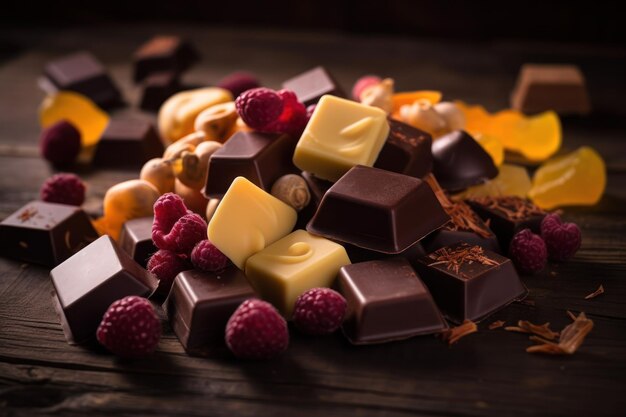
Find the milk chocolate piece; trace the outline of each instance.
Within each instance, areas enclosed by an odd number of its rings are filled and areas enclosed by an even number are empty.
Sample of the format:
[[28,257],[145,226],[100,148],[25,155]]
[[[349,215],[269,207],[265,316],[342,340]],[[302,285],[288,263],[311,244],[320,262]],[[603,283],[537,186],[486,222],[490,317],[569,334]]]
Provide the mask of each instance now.
[[326,69],[322,66],[318,66],[299,75],[282,82],[282,88],[295,92],[299,100],[306,106],[317,103],[322,96],[328,94],[344,98],[346,96],[342,89]]
[[105,234],[52,270],[50,274],[56,294],[54,300],[67,340],[78,343],[94,338],[98,327],[106,310],[115,301],[127,296],[134,295],[146,297],[153,293],[157,285],[157,279],[149,273],[128,256],[109,236]]
[[374,167],[411,176],[418,178],[422,178],[432,170],[433,164],[433,160],[431,148],[432,144],[432,139],[431,135],[427,133],[402,122],[393,119],[389,119],[390,130],[386,141],[376,160]]
[[480,144],[465,131],[454,131],[437,139],[432,146],[432,151],[434,160],[433,173],[443,188],[449,191],[458,191],[483,182],[497,176],[498,170],[489,154],[484,150]]
[[526,113],[535,113],[552,110],[560,114],[586,114],[590,112],[591,108],[583,74],[576,65],[558,65],[524,64],[521,69],[516,86],[511,96],[511,107]]
[[26,262],[39,264],[50,267],[56,266],[99,237],[87,215],[80,207],[39,201],[34,201],[27,204],[3,220],[0,224],[0,253],[5,256],[17,259]]
[[140,167],[148,160],[156,157],[160,157],[163,153],[164,147],[154,127],[150,121],[138,119],[112,119],[103,133],[97,145],[93,161],[94,165],[113,167]]
[[442,248],[418,260],[418,271],[445,316],[452,321],[460,323],[466,320],[476,321],[483,318],[514,301],[523,298],[527,291],[520,280],[512,263],[509,259],[477,246],[462,243]]
[[484,197],[467,200],[467,202],[482,219],[489,222],[489,226],[497,237],[503,253],[508,253],[509,244],[515,233],[525,228],[529,228],[535,233],[540,233],[540,228],[541,222],[547,213],[528,200],[520,197],[512,196],[505,196],[501,197]]
[[309,232],[342,242],[349,243],[367,249],[387,253],[400,253],[414,244],[428,234],[445,224],[449,219],[428,184],[416,178],[371,167],[355,166],[326,192],[315,215],[306,227]]
[[354,264],[342,267],[338,276],[338,286],[348,303],[346,317],[342,327],[345,334],[352,343],[357,344],[379,343],[408,338],[418,335],[442,332],[448,328],[428,290],[407,261],[401,258],[386,259]]
[[134,54],[134,74],[133,78],[135,82],[139,82],[149,75],[158,72],[168,71],[180,74],[199,60],[199,56],[196,50],[187,42],[176,36],[155,36],[139,48]]
[[170,71],[171,72],[162,72],[154,73],[146,77],[142,83],[142,93],[140,103],[140,108],[147,111],[156,112],[160,109],[161,105],[171,96],[183,90],[185,88],[180,83],[178,74]]
[[89,52],[78,52],[55,60],[47,64],[44,69],[44,75],[49,82],[59,91],[66,90],[74,91],[84,95],[92,100],[99,106],[105,108],[111,108],[122,104],[122,98],[120,92],[107,73],[103,65]]
[[235,178],[241,175],[264,190],[269,192],[274,182],[280,177],[286,174],[297,172],[291,160],[296,143],[294,139],[288,135],[267,134],[256,132],[237,132],[218,150],[212,154],[209,161],[208,176],[205,188],[205,195],[212,197],[221,197],[228,189]]
[[167,315],[171,326],[186,351],[193,353],[201,353],[207,349],[224,344],[225,330],[226,324],[231,315],[242,302],[249,298],[255,297],[255,293],[242,271],[235,267],[231,266],[222,271],[212,273],[193,270],[181,272],[176,278],[164,306]]
[[152,240],[152,229],[153,217],[143,217],[132,219],[128,221],[123,225],[118,242],[121,248],[140,265],[145,268],[148,260],[154,252],[158,251]]

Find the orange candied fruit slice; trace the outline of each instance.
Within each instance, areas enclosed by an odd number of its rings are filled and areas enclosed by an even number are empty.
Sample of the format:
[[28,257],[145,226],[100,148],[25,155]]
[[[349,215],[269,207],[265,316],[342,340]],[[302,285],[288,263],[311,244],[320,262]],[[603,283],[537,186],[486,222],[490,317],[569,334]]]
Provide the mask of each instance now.
[[438,91],[430,90],[419,90],[415,91],[407,92],[402,92],[396,93],[392,95],[392,115],[396,115],[400,109],[404,105],[410,105],[419,100],[425,99],[425,100],[429,101],[431,105],[433,105],[441,101],[442,93]]

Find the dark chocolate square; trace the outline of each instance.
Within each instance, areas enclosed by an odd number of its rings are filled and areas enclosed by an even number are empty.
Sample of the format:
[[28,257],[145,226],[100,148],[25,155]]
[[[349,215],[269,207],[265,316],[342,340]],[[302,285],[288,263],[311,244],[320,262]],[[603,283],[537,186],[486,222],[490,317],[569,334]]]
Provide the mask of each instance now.
[[445,330],[447,326],[429,292],[409,263],[403,257],[384,260],[378,260],[353,264],[342,267],[339,272],[338,281],[339,290],[347,300],[348,308],[343,326],[343,331],[350,341],[355,344],[378,343],[401,339],[423,334],[436,333]]
[[323,95],[328,94],[340,97],[345,98],[345,94],[342,89],[334,79],[324,67],[318,66],[299,75],[284,81],[282,85],[284,89],[294,91],[300,102],[303,102],[306,106],[317,103]]
[[179,92],[184,88],[180,83],[178,74],[174,72],[158,72],[150,75],[145,78],[142,83],[142,93],[140,103],[140,108],[147,111],[156,112],[160,109],[161,105],[171,96]]
[[152,123],[148,120],[136,119],[117,119],[113,118],[109,123],[98,142],[93,160],[94,164],[99,166],[116,167],[141,167],[144,163],[153,158],[161,156],[164,151],[164,147]]
[[145,268],[151,255],[158,250],[154,244],[152,238],[152,231],[153,217],[143,217],[130,220],[124,223],[118,241],[121,248],[140,265]]
[[51,267],[57,265],[99,237],[94,229],[88,216],[80,207],[39,201],[34,201],[27,204],[9,216],[0,223],[0,245],[2,255],[24,261]]
[[155,36],[139,48],[134,55],[134,73],[133,77],[135,82],[139,82],[149,75],[158,72],[168,71],[177,73],[181,73],[190,67],[199,60],[199,55],[195,49],[191,44],[176,36]]
[[393,119],[389,119],[390,131],[387,139],[375,163],[374,167],[415,177],[420,179],[433,170],[433,160],[431,148],[432,144],[432,139],[431,135],[409,125]]
[[91,53],[85,52],[78,52],[55,60],[47,64],[44,69],[44,76],[59,90],[68,90],[77,92],[86,96],[92,100],[99,106],[105,108],[110,108],[122,104],[122,98],[119,90],[115,85],[103,66]]

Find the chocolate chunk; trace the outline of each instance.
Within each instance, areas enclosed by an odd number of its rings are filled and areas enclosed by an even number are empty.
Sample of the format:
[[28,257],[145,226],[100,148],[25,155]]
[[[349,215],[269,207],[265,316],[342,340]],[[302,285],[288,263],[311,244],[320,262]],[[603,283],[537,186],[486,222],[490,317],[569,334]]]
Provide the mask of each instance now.
[[236,177],[242,176],[269,193],[273,184],[279,177],[286,174],[297,172],[291,160],[296,143],[294,139],[288,135],[265,134],[256,132],[237,132],[218,150],[211,156],[209,161],[208,176],[205,188],[205,195],[212,197],[222,197]]
[[498,170],[489,154],[482,148],[480,144],[465,131],[454,131],[437,139],[432,146],[432,150],[434,161],[433,173],[443,188],[449,191],[457,191],[462,190],[470,186],[479,184],[498,175]]
[[185,349],[189,352],[199,353],[204,349],[223,344],[226,324],[231,315],[242,302],[255,296],[255,292],[249,284],[243,272],[232,266],[218,273],[209,273],[193,270],[182,272],[176,277],[169,295],[164,305],[171,326]]
[[125,253],[109,236],[105,235],[96,240],[55,268],[50,273],[56,294],[54,301],[68,342],[78,343],[95,338],[97,328],[109,306],[115,301],[127,296],[134,295],[148,297],[157,287],[157,279],[142,268]]
[[287,80],[282,83],[283,88],[295,92],[299,100],[307,106],[318,102],[323,95],[328,94],[344,98],[345,94],[342,89],[334,79],[324,67],[319,66]]
[[154,73],[146,77],[142,83],[142,93],[140,103],[140,108],[147,111],[156,112],[160,109],[161,105],[171,96],[183,90],[185,88],[180,83],[178,74],[170,71],[171,72],[162,72]]
[[345,334],[352,343],[357,344],[379,343],[408,338],[417,335],[441,332],[447,329],[447,325],[443,319],[429,291],[407,261],[401,258],[387,259],[353,264],[341,268],[338,277],[339,290],[347,300],[348,306],[345,320],[342,327]]
[[387,253],[400,253],[414,244],[428,234],[445,224],[449,219],[428,184],[416,178],[379,169],[359,165],[354,167],[336,182],[325,194],[314,217],[306,227],[309,232],[342,242],[348,243],[367,249]]
[[560,114],[586,114],[590,112],[591,108],[583,74],[577,66],[571,65],[558,65],[526,64],[521,68],[516,87],[511,96],[511,107],[526,113],[534,113],[551,110],[555,111]]
[[132,258],[143,267],[145,268],[148,260],[157,249],[152,240],[152,231],[153,217],[142,217],[140,218],[132,219],[124,223],[118,241],[121,248]]
[[398,254],[386,254],[375,251],[362,248],[350,244],[342,243],[350,259],[354,263],[387,259],[396,257],[405,259],[412,265],[420,258],[426,254],[426,253],[421,242],[418,242]]
[[386,141],[375,163],[375,167],[386,170],[420,178],[431,172],[433,165],[433,160],[431,148],[432,144],[432,137],[427,133],[402,122],[393,119],[389,119],[390,132]]
[[78,207],[74,206],[36,201],[27,204],[9,216],[0,223],[0,246],[2,255],[27,262],[39,264],[50,267],[55,266],[62,262],[96,239],[98,235],[92,226],[90,219],[84,211]]
[[438,305],[446,317],[452,321],[460,323],[466,320],[476,321],[483,318],[514,301],[524,297],[527,291],[518,276],[512,263],[509,259],[477,246],[462,243],[442,248],[420,259],[417,264],[420,275],[428,287]]
[[295,229],[305,229],[307,223],[311,220],[317,209],[325,193],[334,183],[320,179],[308,172],[304,171],[300,174],[305,180],[309,188],[311,198],[309,204],[302,210],[298,214],[298,219]]
[[547,213],[528,200],[514,196],[506,196],[504,197],[485,197],[470,199],[466,201],[484,221],[489,221],[489,226],[497,237],[503,253],[508,253],[509,244],[515,233],[525,228],[529,228],[535,233],[540,233],[540,228],[541,222]]
[[192,45],[178,37],[174,36],[155,36],[139,48],[134,54],[134,73],[133,78],[135,82],[139,82],[151,74],[166,71],[180,74],[199,60],[199,55]]
[[154,127],[150,121],[138,119],[112,119],[99,140],[93,160],[94,164],[99,166],[120,167],[118,166],[135,167],[140,167],[148,160],[156,157],[160,157],[163,153],[164,147]]
[[119,90],[115,85],[107,73],[103,65],[89,52],[78,52],[55,60],[47,64],[44,69],[44,75],[49,82],[58,90],[70,90],[84,95],[92,100],[99,106],[105,108],[111,108],[122,104],[122,98]]

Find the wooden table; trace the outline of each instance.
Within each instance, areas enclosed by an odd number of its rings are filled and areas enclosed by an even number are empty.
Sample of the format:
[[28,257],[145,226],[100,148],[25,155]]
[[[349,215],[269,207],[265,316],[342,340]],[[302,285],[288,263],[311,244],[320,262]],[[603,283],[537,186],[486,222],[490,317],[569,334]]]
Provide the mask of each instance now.
[[[46,60],[76,49],[89,49],[105,62],[130,103],[137,103],[138,93],[131,83],[129,57],[140,43],[155,33],[178,33],[193,39],[205,59],[187,75],[186,82],[208,85],[234,69],[254,70],[268,86],[279,87],[280,81],[318,64],[325,64],[347,88],[361,74],[376,73],[395,77],[399,89],[431,88],[443,91],[447,97],[485,104],[492,111],[506,106],[519,66],[524,62],[574,62],[585,72],[596,111],[592,117],[563,119],[565,151],[590,143],[605,157],[610,178],[604,199],[595,207],[566,209],[565,216],[581,226],[584,237],[582,247],[573,261],[549,267],[545,273],[524,278],[534,305],[515,303],[479,325],[479,332],[450,347],[435,337],[420,337],[400,342],[366,347],[353,347],[339,334],[323,338],[302,337],[294,331],[288,353],[267,362],[241,362],[222,351],[209,358],[188,357],[168,326],[156,354],[144,360],[124,362],[101,350],[67,345],[50,299],[51,286],[47,269],[0,257],[0,415],[195,415],[252,416],[261,415],[324,416],[369,415],[496,415],[623,415],[626,404],[626,239],[626,151],[623,125],[626,63],[625,49],[611,46],[523,44],[511,42],[473,44],[376,37],[354,37],[337,34],[233,30],[226,28],[181,27],[165,25],[106,26],[48,31],[3,31],[0,42],[0,219],[37,197],[39,186],[53,171],[38,155],[37,108],[43,96],[35,84]],[[547,322],[559,330],[569,322],[566,310],[585,311],[596,325],[578,353],[566,358],[526,354],[527,336],[486,328],[494,320]],[[86,169],[79,172],[90,184],[86,210],[98,213],[105,189],[122,180],[137,177],[138,171],[111,171]],[[602,283],[607,292],[594,300],[583,300]]]

